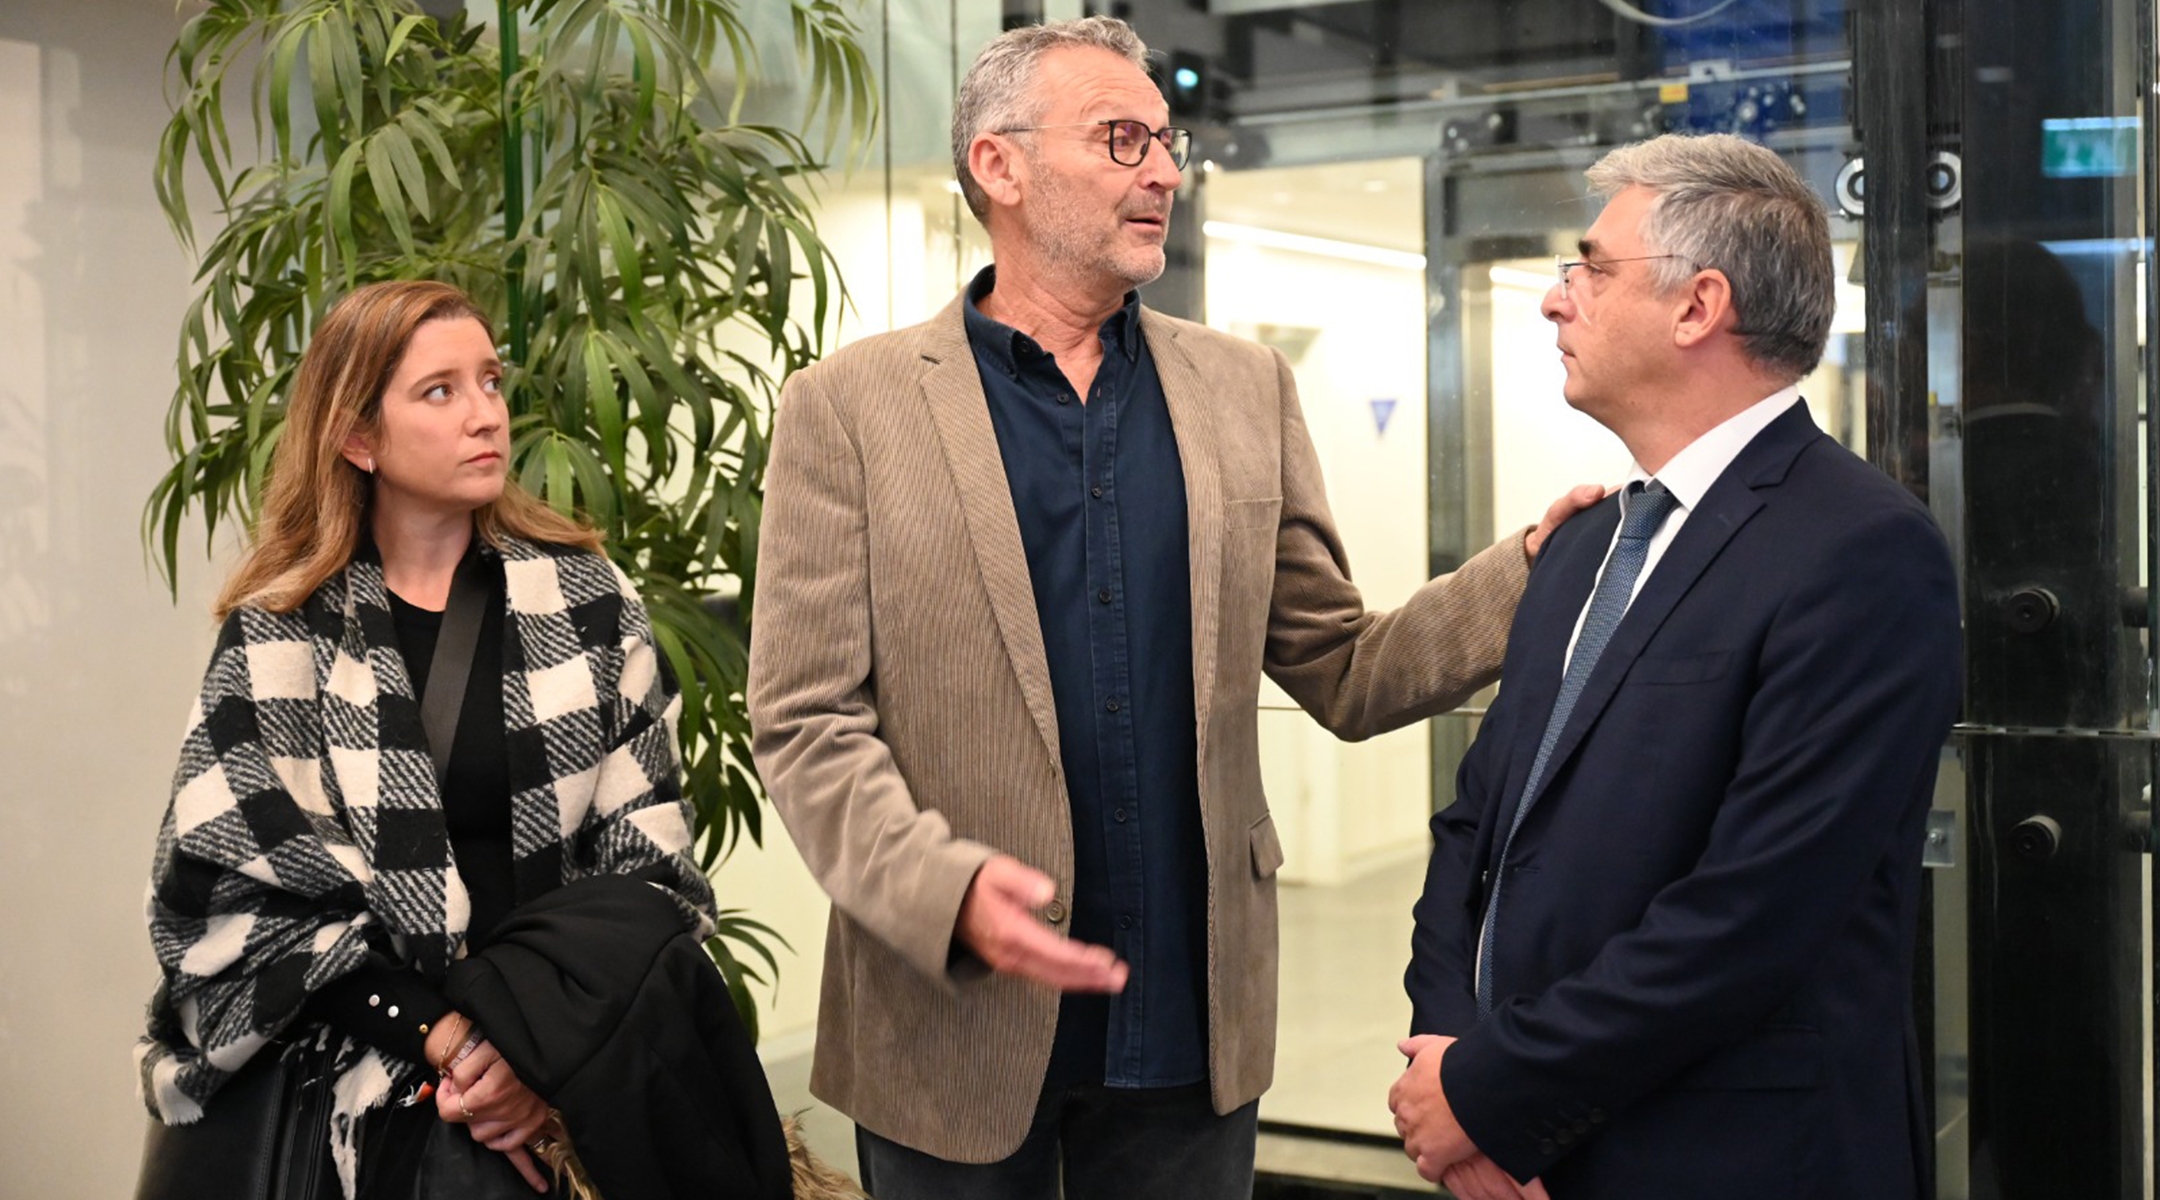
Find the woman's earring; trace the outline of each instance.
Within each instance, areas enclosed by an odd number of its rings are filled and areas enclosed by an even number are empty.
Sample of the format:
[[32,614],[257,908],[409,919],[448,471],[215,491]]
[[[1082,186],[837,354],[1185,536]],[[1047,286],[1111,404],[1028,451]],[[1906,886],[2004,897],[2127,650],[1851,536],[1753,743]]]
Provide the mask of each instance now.
[[365,468],[366,472],[371,475],[375,473],[375,460],[369,455]]

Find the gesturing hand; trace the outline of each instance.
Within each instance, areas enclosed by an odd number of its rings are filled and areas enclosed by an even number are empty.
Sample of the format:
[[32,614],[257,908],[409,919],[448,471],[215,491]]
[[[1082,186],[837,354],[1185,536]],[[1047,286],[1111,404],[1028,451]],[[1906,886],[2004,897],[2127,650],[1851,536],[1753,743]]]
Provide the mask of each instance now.
[[1008,855],[996,855],[986,861],[974,876],[960,908],[955,935],[994,971],[1034,980],[1064,992],[1118,992],[1124,987],[1130,969],[1107,948],[1069,940],[1046,927],[1034,914],[1055,898],[1055,883],[1048,876]]

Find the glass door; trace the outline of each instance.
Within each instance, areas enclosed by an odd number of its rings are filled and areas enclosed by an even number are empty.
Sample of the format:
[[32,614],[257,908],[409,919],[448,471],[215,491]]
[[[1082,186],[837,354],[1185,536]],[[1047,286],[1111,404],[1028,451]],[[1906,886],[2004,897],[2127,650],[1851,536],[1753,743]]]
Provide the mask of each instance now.
[[2152,999],[2151,788],[2156,746],[2152,622],[2149,337],[2151,4],[2116,0],[2071,0],[2047,7],[1937,4],[1917,36],[1944,50],[1930,59],[1925,172],[1956,164],[1955,205],[1936,204],[1921,296],[1933,328],[1953,334],[1929,345],[1929,377],[1950,385],[1949,395],[1898,395],[1901,429],[1932,435],[1929,462],[1950,468],[1929,493],[1960,536],[1969,668],[1966,714],[1956,742],[1964,777],[1955,820],[1943,822],[1960,867],[1936,877],[1934,924],[1940,1193],[1954,1197],[2152,1196]]

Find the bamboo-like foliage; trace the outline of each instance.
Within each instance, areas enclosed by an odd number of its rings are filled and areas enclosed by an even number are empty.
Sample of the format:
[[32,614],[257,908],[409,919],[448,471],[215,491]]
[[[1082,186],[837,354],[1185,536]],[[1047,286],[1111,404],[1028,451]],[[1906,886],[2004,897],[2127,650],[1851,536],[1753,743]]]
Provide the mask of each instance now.
[[[183,516],[198,507],[213,538],[221,520],[252,521],[297,361],[321,312],[356,285],[392,278],[434,278],[460,285],[493,313],[507,345],[513,472],[558,510],[582,512],[606,532],[609,552],[641,590],[683,694],[682,749],[701,862],[709,871],[741,836],[762,837],[742,696],[769,403],[779,378],[817,357],[828,313],[845,295],[805,200],[822,155],[858,147],[875,117],[871,77],[856,27],[837,0],[502,0],[492,29],[460,12],[439,20],[408,0],[215,0],[186,23],[167,61],[174,109],[157,157],[156,193],[183,245],[198,247],[187,187],[192,170],[208,181],[219,227],[200,251],[199,290],[182,317],[166,438],[175,460],[146,503],[143,537],[176,594]],[[757,62],[740,6],[758,2],[791,6],[795,64],[807,69],[805,127],[824,131],[817,151],[792,131],[740,120]],[[730,909],[711,947],[746,1018],[754,1021],[747,981],[777,969],[769,927]],[[251,128],[236,150],[227,117],[244,113]],[[712,83],[713,64],[732,69],[732,89]],[[734,590],[736,606],[708,602]]]

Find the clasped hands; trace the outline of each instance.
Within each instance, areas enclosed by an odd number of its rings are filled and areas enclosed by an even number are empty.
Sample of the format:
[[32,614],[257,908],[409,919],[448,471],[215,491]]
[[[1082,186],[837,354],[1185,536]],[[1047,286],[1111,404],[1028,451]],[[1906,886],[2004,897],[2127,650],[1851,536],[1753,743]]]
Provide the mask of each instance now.
[[1391,1088],[1388,1099],[1397,1133],[1403,1140],[1406,1155],[1415,1162],[1419,1175],[1428,1182],[1441,1183],[1462,1200],[1547,1200],[1546,1190],[1538,1179],[1520,1185],[1474,1145],[1457,1120],[1440,1083],[1440,1063],[1456,1038],[1423,1034],[1400,1041],[1397,1049],[1411,1062]]
[[538,1193],[546,1193],[551,1185],[533,1159],[531,1146],[540,1136],[562,1137],[546,1101],[517,1079],[515,1071],[490,1042],[478,1037],[474,1023],[453,1011],[435,1022],[425,1042],[425,1056],[442,1074],[433,1096],[439,1117],[448,1123],[465,1124],[475,1141],[506,1156],[530,1186]]

